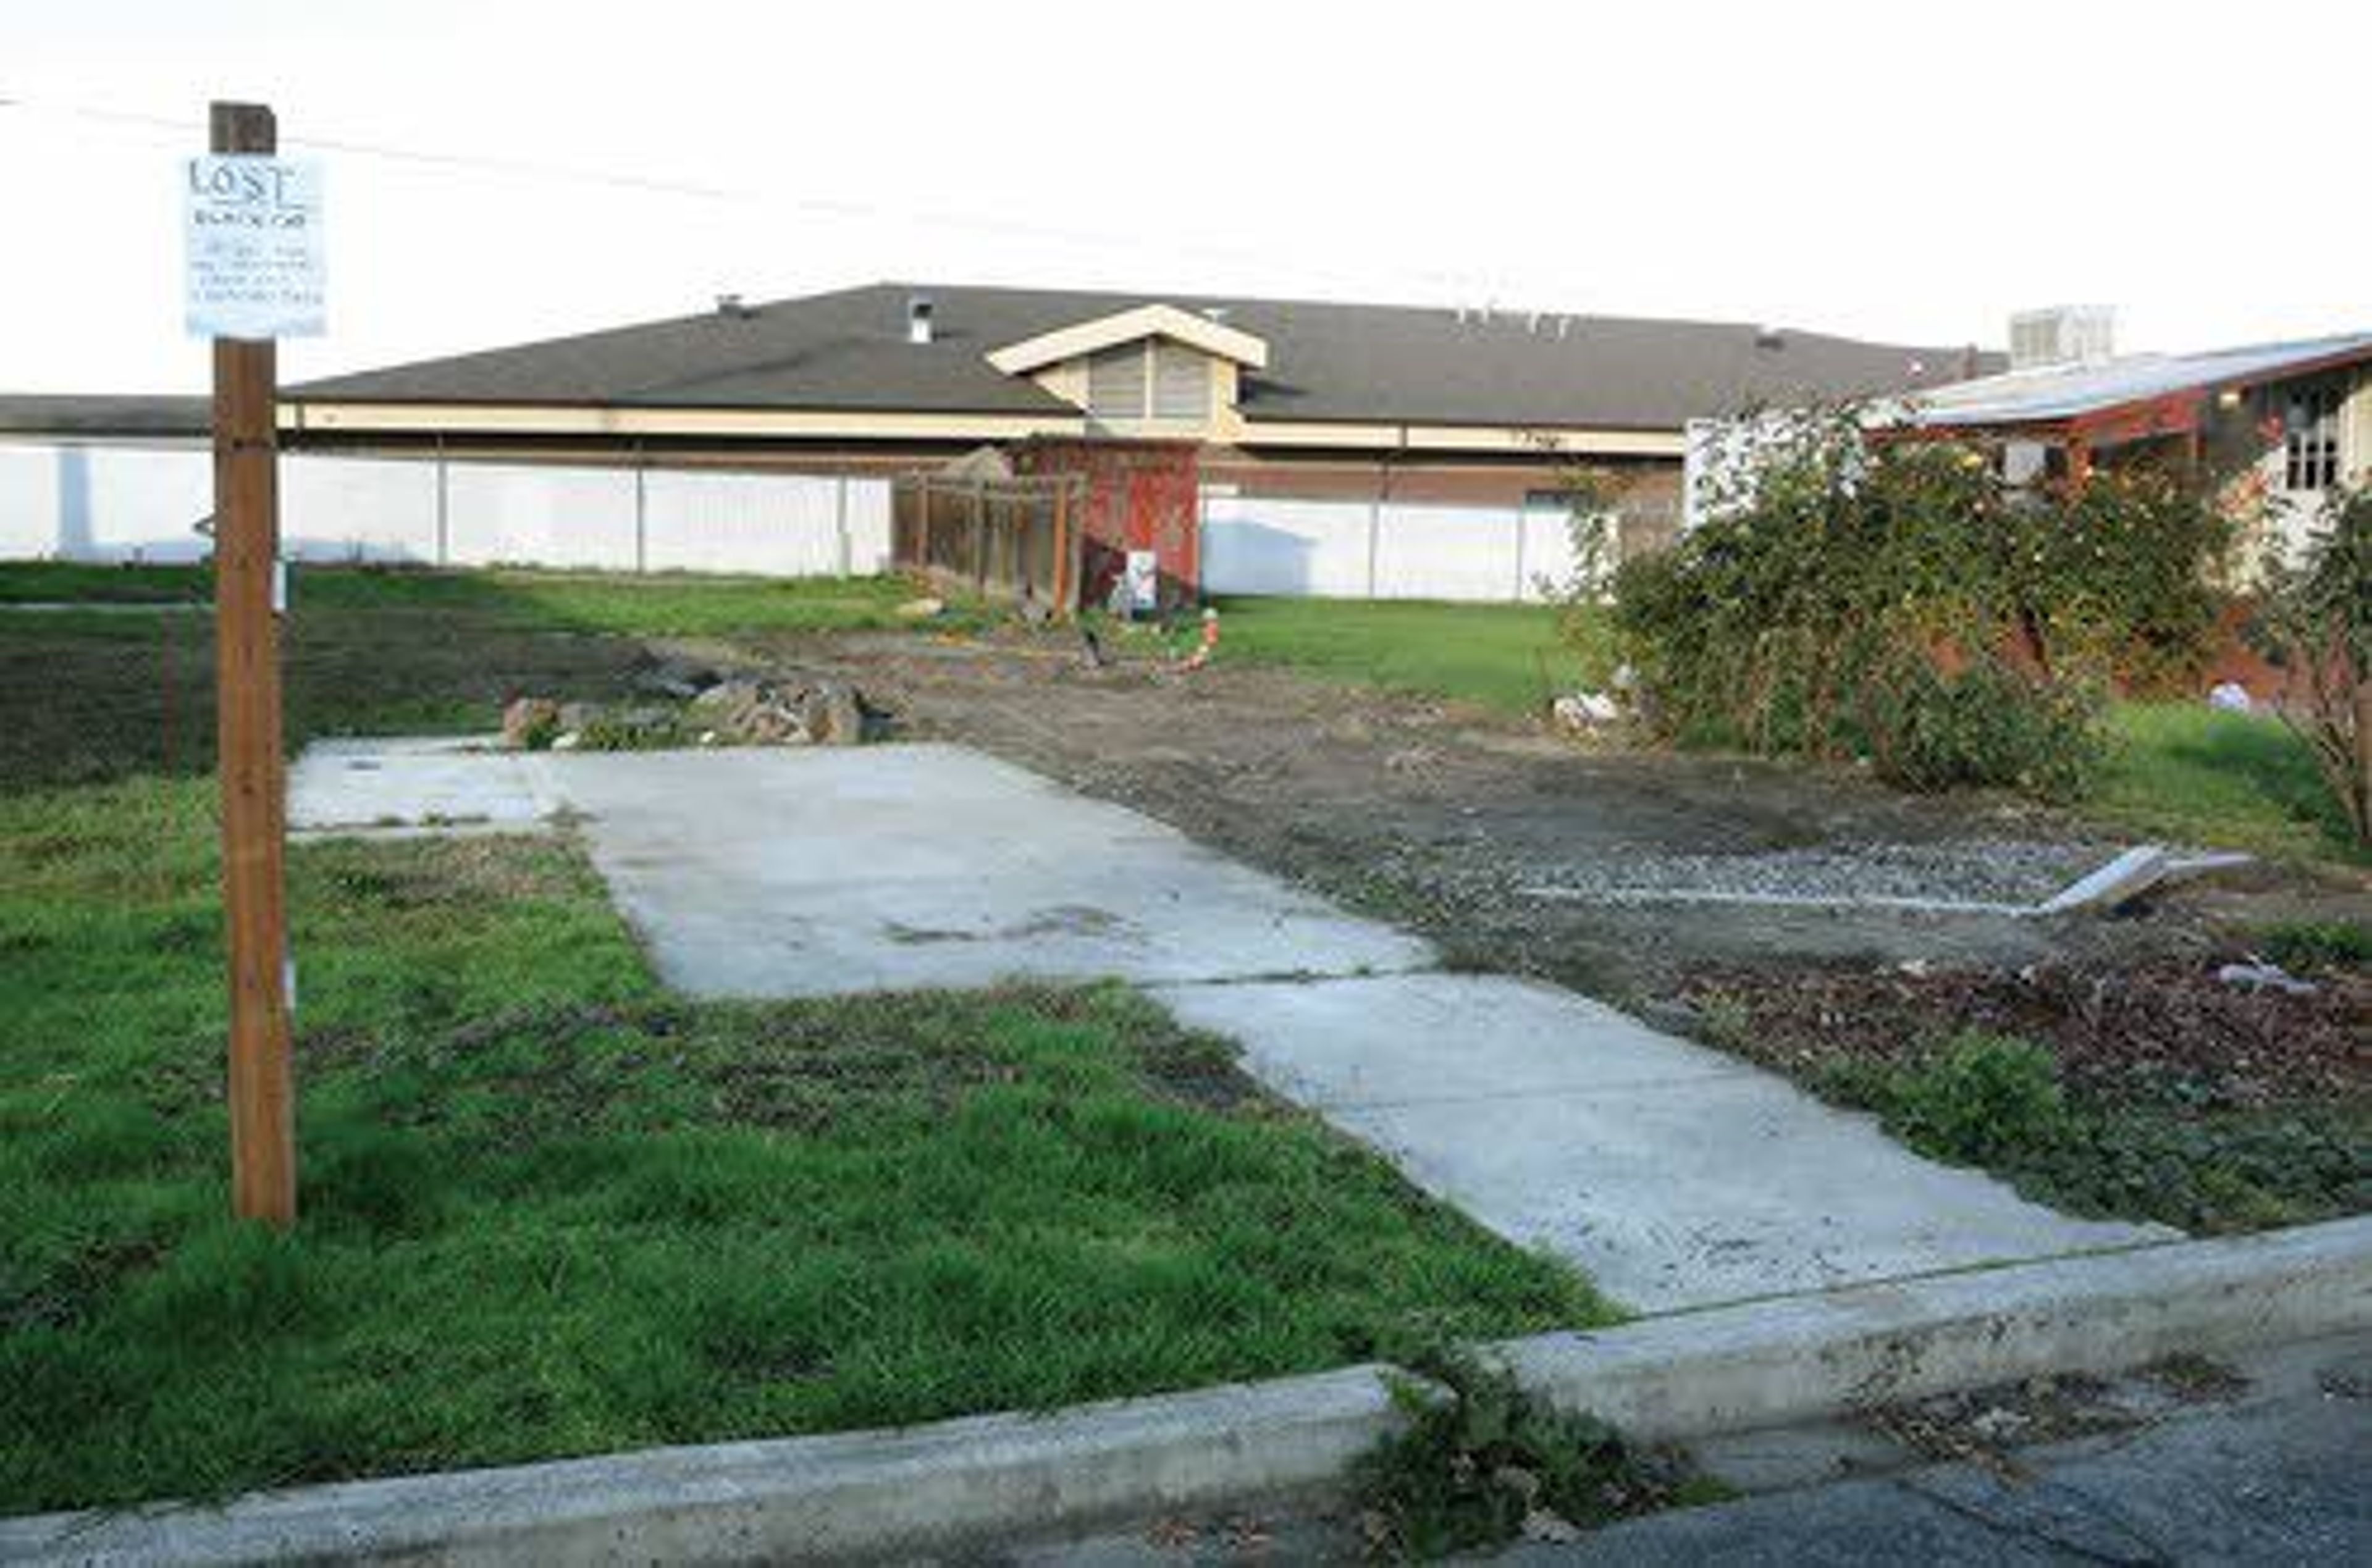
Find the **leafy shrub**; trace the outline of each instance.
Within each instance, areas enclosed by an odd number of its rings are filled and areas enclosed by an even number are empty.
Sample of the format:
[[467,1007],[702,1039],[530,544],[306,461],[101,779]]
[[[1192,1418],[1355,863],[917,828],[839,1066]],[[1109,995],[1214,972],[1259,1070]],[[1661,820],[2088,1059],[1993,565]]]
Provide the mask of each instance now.
[[[1831,408],[1765,418],[1750,458],[1709,476],[1710,515],[1669,552],[1624,561],[1612,574],[1610,621],[1649,723],[1675,740],[1825,758],[1865,758],[1910,788],[2005,784],[2057,795],[2080,788],[2101,753],[2094,738],[2100,695],[2110,677],[2157,683],[2199,667],[2218,619],[2207,572],[2227,551],[2231,532],[2204,478],[2156,470],[2105,474],[2076,493],[2012,491],[1988,450],[1945,442],[1868,443],[1855,410]],[[1604,588],[1576,579],[1567,605],[1603,598]]]
[[1932,1060],[1901,1075],[1890,1089],[1888,1121],[1915,1147],[1942,1158],[1967,1163],[1983,1163],[2052,1147],[2065,1138],[2071,1125],[2052,1055],[2040,1045],[2012,1037],[1971,1033],[1959,1036]]
[[1997,661],[1982,662],[1956,674],[1946,674],[1924,661],[1910,661],[1901,673],[1864,689],[1856,704],[1861,738],[1880,775],[1909,789],[1928,792],[1989,784],[2008,784],[2047,798],[2065,798],[2079,793],[2105,752],[2097,721],[2102,705],[2089,686],[2044,679]]

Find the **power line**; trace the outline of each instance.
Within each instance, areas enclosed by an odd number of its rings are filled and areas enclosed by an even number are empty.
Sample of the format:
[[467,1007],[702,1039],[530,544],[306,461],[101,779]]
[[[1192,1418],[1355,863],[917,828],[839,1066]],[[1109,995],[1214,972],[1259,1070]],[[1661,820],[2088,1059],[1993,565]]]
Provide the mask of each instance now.
[[[782,208],[843,220],[921,226],[1042,242],[1151,253],[1243,265],[1273,265],[1273,250],[1194,241],[1153,240],[1137,234],[1023,222],[959,210],[902,207],[877,202],[796,194],[788,191],[707,184],[548,161],[459,153],[336,137],[288,134],[283,145],[399,163],[731,204]],[[0,95],[0,108],[28,109],[70,119],[186,135],[204,130],[203,120]],[[1389,266],[1358,273],[1342,267],[1321,266],[1317,270],[1340,277],[1389,275],[1415,285],[1478,297],[1493,291],[1479,276]]]

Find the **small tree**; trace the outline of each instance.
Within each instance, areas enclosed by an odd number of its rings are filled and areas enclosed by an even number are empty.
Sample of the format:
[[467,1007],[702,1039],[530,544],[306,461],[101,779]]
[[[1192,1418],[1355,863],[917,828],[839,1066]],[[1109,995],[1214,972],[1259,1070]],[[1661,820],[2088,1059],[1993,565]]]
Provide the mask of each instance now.
[[2303,552],[2295,563],[2276,558],[2269,564],[2260,624],[2287,678],[2281,716],[2308,745],[2360,846],[2372,842],[2372,486],[2341,486],[2329,492]]

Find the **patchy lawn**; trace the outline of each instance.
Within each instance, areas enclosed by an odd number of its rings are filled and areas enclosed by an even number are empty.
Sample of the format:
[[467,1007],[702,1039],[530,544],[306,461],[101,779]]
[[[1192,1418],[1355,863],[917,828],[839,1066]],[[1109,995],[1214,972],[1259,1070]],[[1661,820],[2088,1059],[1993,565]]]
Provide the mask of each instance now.
[[[2224,714],[2192,703],[2122,703],[2110,710],[2110,760],[2080,809],[2084,815],[2123,832],[2199,845],[2240,849],[2284,860],[2372,864],[2372,856],[2352,847],[2343,818],[2299,739],[2272,716]],[[1559,640],[1555,610],[1545,607],[1238,598],[1222,601],[1223,656],[1282,665],[1399,691],[1459,698],[1517,715],[1540,715],[1550,699],[1575,687],[1576,662]]]
[[[649,639],[890,627],[912,589],[896,579],[639,578],[530,572],[452,573],[299,567],[285,636],[288,730],[292,747],[323,735],[492,730],[503,702],[522,691],[565,700],[609,701],[630,695]],[[136,772],[191,773],[211,769],[214,745],[212,615],[205,613],[0,613],[0,777],[29,784],[100,782]],[[209,591],[195,569],[91,567],[23,563],[0,565],[0,602],[165,599]]]
[[1706,970],[1687,996],[1701,1033],[1722,1047],[1785,1072],[1831,1098],[1878,1113],[1895,1135],[1937,1158],[1986,1167],[2036,1199],[2081,1213],[2157,1220],[2192,1231],[2238,1231],[2372,1211],[2372,1047],[2362,1023],[2372,1011],[2372,967],[2361,926],[2276,927],[2254,946],[2279,953],[2316,989],[2298,994],[2226,984],[2198,958],[1988,970],[1831,966],[1789,971]]
[[1240,598],[1221,600],[1222,657],[1287,666],[1331,679],[1355,681],[1394,691],[1461,699],[1513,715],[1542,714],[1552,697],[1574,689],[1575,663],[1559,640],[1554,610],[1546,607],[1479,605],[1423,601],[1378,601]]
[[[227,1220],[220,930],[206,749],[203,627],[184,624],[177,684],[157,694],[159,617],[0,615],[0,1512],[943,1417],[1320,1368],[1448,1336],[1506,1334],[1601,1320],[1605,1309],[1571,1271],[1504,1244],[1412,1190],[1378,1160],[1253,1087],[1224,1042],[1185,1032],[1132,993],[1101,987],[746,1005],[685,1003],[660,990],[573,844],[535,839],[300,844],[291,854],[304,1221],[285,1238]],[[642,656],[634,638],[584,623],[697,625],[710,613],[620,583],[529,593],[385,575],[319,573],[290,644],[300,734],[488,720],[504,686],[535,681],[596,695]],[[874,587],[763,586],[730,614],[836,617],[893,598]],[[156,724],[169,699],[189,730],[163,771]]]
[[0,604],[89,602],[131,604],[190,602],[209,597],[211,574],[199,566],[123,566],[66,563],[0,562]]

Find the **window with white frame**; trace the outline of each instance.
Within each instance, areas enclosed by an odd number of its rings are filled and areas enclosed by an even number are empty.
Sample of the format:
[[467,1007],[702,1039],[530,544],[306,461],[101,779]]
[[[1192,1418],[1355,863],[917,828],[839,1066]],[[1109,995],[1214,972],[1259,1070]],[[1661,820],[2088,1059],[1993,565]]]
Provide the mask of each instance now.
[[2305,383],[2289,389],[2284,401],[2282,425],[2284,440],[2284,489],[2293,492],[2315,492],[2336,485],[2340,472],[2340,390],[2334,383]]

